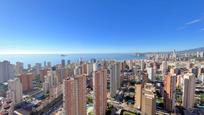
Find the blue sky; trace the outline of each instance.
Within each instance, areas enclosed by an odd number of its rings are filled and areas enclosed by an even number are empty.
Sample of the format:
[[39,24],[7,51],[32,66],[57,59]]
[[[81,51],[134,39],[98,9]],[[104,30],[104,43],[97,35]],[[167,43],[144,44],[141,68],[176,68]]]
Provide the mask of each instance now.
[[204,0],[0,0],[0,53],[17,53],[21,52],[28,53],[40,53],[51,52],[57,53],[61,52],[72,53],[102,53],[135,52],[158,51],[164,51],[176,49],[179,50],[200,47],[204,46]]

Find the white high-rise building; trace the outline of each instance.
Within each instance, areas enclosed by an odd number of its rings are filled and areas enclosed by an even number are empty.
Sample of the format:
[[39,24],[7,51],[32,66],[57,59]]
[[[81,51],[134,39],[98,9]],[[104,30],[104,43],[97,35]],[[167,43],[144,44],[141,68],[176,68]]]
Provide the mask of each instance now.
[[184,75],[184,79],[183,90],[182,103],[183,101],[183,107],[187,109],[193,108],[194,104],[194,100],[195,94],[194,96],[195,92],[195,78],[194,74],[190,73],[188,73]]
[[60,84],[61,80],[61,76],[59,75],[57,75],[57,73],[55,69],[57,68],[52,68],[52,70],[48,71],[47,70],[47,74],[48,75],[44,76],[43,91],[46,92],[53,90],[53,88],[55,88]]
[[200,57],[203,58],[204,56],[204,52],[200,52]]
[[82,67],[80,66],[76,66],[74,69],[74,75],[81,75],[82,73]]
[[198,57],[200,57],[200,53],[198,51],[196,55]]
[[9,80],[10,79],[14,78],[15,74],[15,72],[14,65],[10,64],[10,62],[8,61],[2,61],[4,62],[0,62],[0,82],[5,82]]
[[203,58],[204,56],[204,52],[197,52],[197,57],[199,57]]
[[57,86],[57,82],[56,71],[48,71],[47,74],[49,78],[50,76],[50,86],[53,87]]
[[116,92],[120,87],[121,82],[120,79],[120,63],[118,62],[115,64],[110,65],[109,69],[110,71],[110,89],[111,97],[114,97],[116,93]]
[[16,78],[8,80],[8,91],[14,94],[13,95],[14,100],[13,98],[14,104],[16,104],[22,101],[22,95],[23,97],[22,90],[22,85],[20,81],[20,79]]
[[87,66],[87,74],[90,75],[92,74],[93,70],[93,64],[92,63],[88,63]]
[[17,75],[22,74],[23,74],[23,67],[24,69],[23,64],[22,62],[16,62],[16,73]]
[[145,67],[145,63],[142,59],[141,64],[141,71],[144,71]]
[[177,56],[176,51],[174,48],[173,54],[173,58],[177,59],[176,58]]
[[97,71],[97,63],[93,63],[93,72],[96,71]]
[[168,70],[168,68],[167,61],[163,61],[161,65],[161,67],[162,75],[165,76],[167,74]]
[[149,80],[154,81],[155,80],[154,75],[154,71],[152,67],[148,67],[146,68],[147,70]]
[[121,80],[120,76],[121,78],[120,74],[121,74],[120,62],[117,62],[116,65],[116,71],[115,69],[117,78],[118,82],[117,80],[117,84],[118,90],[121,86]]
[[202,83],[203,85],[204,83],[204,74],[202,74],[200,78]]

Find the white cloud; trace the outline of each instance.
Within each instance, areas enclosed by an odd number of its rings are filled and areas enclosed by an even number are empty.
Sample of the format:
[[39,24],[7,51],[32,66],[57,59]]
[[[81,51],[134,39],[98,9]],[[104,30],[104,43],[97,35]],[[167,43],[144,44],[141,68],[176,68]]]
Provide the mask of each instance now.
[[[192,20],[186,23],[182,26],[176,29],[179,30],[183,30],[189,27],[194,24],[201,22],[204,20],[204,17],[199,18],[194,20]],[[204,28],[200,29],[200,30],[204,31]]]
[[201,21],[201,19],[195,19],[197,20],[193,20],[186,23],[186,25],[189,25],[197,23]]

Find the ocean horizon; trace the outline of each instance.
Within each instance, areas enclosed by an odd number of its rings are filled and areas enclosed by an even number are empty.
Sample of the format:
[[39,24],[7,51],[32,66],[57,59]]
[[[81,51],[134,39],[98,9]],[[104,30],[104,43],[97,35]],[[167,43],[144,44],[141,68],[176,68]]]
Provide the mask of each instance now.
[[76,62],[81,60],[84,61],[88,61],[92,59],[101,60],[115,60],[119,61],[128,60],[140,59],[144,59],[144,57],[142,56],[137,56],[133,54],[5,54],[1,54],[0,57],[0,61],[2,61],[6,60],[13,64],[15,64],[17,62],[22,62],[24,63],[24,67],[27,67],[28,64],[35,65],[35,63],[41,63],[43,66],[44,61],[49,62],[51,62],[52,66],[58,64],[60,64],[62,59],[66,60],[64,61],[70,60],[72,62]]

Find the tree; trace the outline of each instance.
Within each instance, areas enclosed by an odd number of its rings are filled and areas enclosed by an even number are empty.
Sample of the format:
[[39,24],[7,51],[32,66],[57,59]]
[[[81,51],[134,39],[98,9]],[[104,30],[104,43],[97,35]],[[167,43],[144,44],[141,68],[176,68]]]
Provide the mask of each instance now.
[[200,104],[204,104],[204,94],[201,94],[200,97]]

